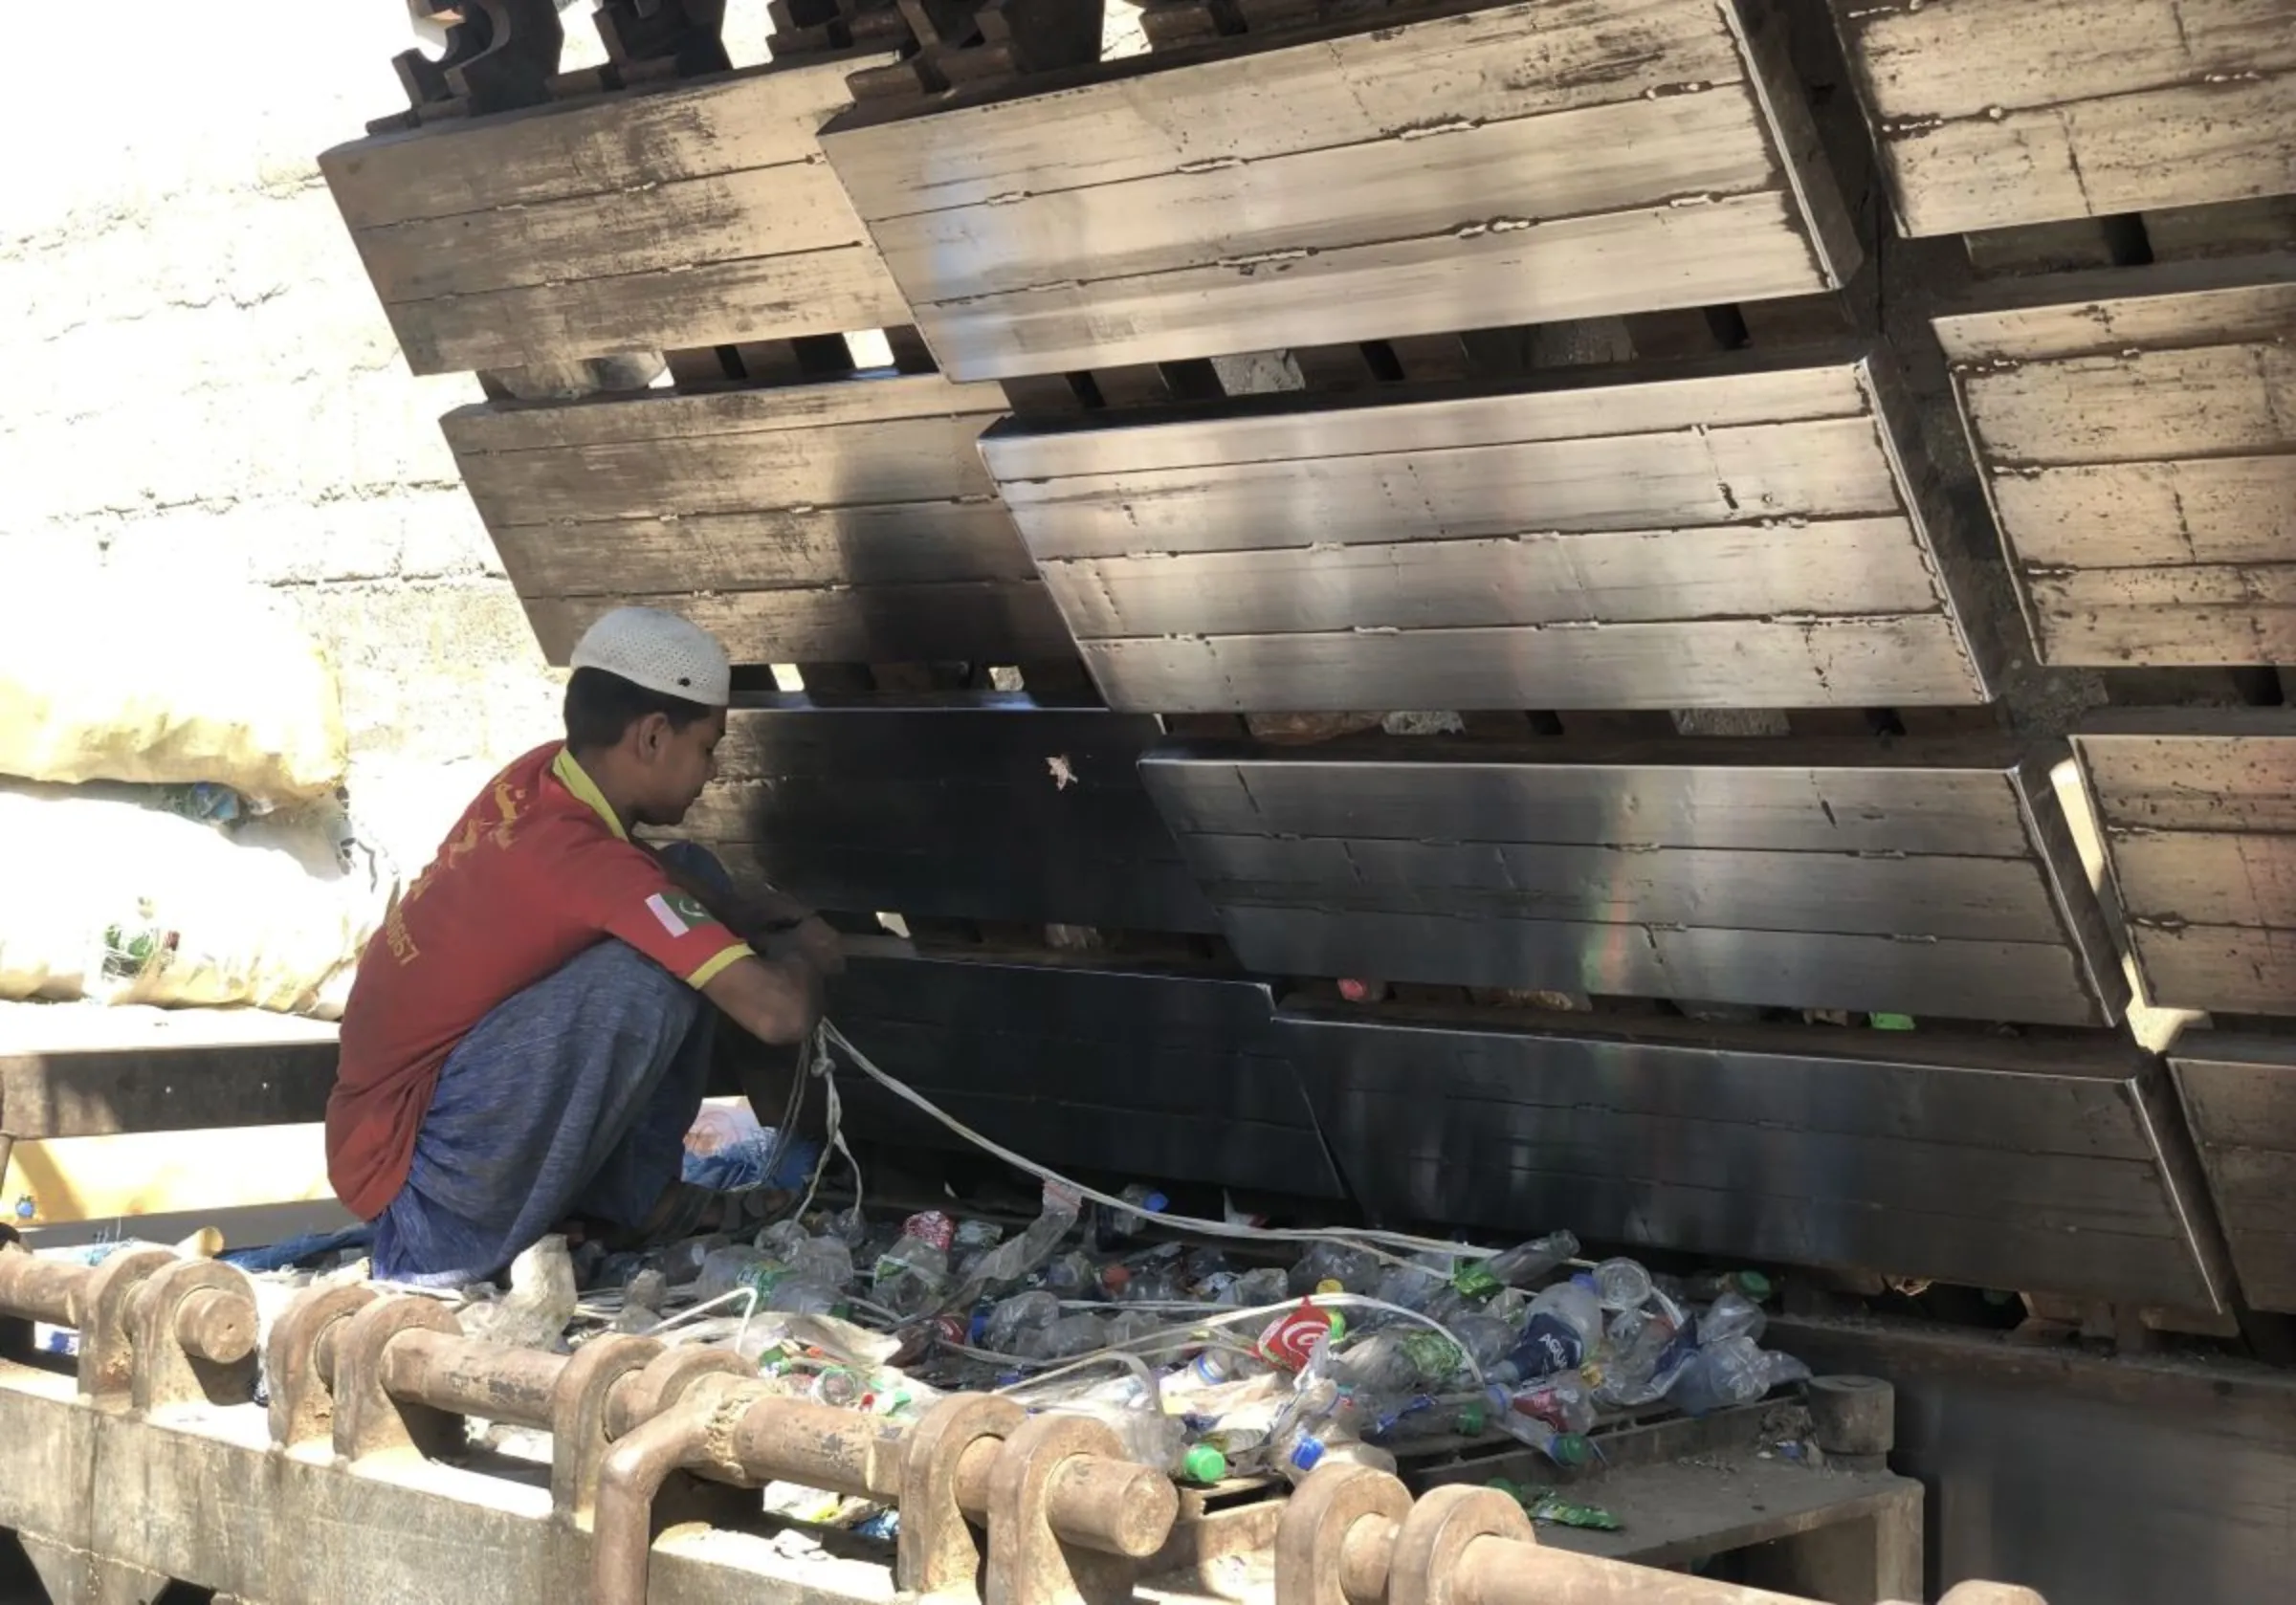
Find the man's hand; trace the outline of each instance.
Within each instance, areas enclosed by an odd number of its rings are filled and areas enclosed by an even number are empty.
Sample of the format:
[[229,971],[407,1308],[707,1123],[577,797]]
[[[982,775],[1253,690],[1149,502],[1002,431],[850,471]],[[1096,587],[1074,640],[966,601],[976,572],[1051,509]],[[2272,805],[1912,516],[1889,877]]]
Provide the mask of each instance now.
[[792,933],[797,951],[825,977],[834,977],[844,974],[845,962],[841,938],[836,931],[818,916],[808,914]]

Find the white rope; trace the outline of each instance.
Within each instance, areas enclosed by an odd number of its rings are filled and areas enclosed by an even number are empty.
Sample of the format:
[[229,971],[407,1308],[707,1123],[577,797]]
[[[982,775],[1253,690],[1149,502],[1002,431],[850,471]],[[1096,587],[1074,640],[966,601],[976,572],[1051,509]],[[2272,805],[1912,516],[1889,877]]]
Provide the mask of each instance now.
[[[1451,1242],[1364,1228],[1269,1228],[1159,1212],[1153,1216],[1157,1222],[1200,1235],[1248,1241],[1298,1243],[1330,1242],[1361,1250],[1392,1264],[1409,1265],[1408,1253],[1435,1253],[1465,1259],[1488,1259],[1500,1251]],[[873,1064],[833,1022],[824,1019],[819,1027],[826,1064],[829,1045],[842,1050],[858,1069],[897,1097],[934,1118],[965,1140],[1020,1170],[1115,1210],[1139,1215],[1138,1206],[1075,1181],[984,1136]]]

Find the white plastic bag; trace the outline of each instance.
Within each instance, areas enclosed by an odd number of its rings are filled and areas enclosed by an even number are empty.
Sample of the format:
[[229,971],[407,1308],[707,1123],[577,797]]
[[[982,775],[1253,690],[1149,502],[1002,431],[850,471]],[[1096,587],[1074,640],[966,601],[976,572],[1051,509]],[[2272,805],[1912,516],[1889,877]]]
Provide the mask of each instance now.
[[206,781],[227,785],[266,805],[317,798],[341,783],[347,769],[347,744],[335,675],[310,638],[250,588],[139,583],[107,569],[68,569],[12,583],[0,595],[0,775],[68,784],[97,780],[157,783]]
[[390,890],[386,871],[361,854],[347,869],[322,824],[282,817],[256,823],[236,840],[205,824],[126,802],[76,796],[63,787],[0,787],[0,1000],[50,999],[169,1005],[248,1005],[329,1019],[340,1017],[361,952],[385,913]]

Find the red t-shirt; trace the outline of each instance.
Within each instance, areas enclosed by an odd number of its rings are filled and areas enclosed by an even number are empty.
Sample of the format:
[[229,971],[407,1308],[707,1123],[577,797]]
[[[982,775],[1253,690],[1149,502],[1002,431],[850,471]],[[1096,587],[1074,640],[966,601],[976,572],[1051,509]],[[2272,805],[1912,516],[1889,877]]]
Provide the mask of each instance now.
[[750,949],[675,885],[651,851],[629,839],[595,784],[563,746],[547,746],[515,760],[474,801],[423,875],[398,900],[364,954],[342,1023],[338,1076],[326,1112],[326,1145],[331,1184],[346,1208],[369,1220],[389,1205],[409,1174],[417,1132],[447,1056],[493,1007],[552,973],[602,938],[617,937],[698,989]]

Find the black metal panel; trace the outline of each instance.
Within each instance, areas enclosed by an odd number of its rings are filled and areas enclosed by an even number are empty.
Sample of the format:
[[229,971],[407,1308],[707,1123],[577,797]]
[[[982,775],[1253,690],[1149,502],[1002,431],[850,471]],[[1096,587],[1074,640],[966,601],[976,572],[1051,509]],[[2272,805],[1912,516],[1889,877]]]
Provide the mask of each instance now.
[[[1258,982],[1190,976],[925,956],[881,941],[855,955],[828,1000],[832,1019],[872,1061],[996,1141],[1049,1164],[1324,1197],[1341,1194],[1297,1074],[1273,1028],[1269,991]],[[880,1140],[963,1148],[962,1140],[851,1071],[838,1080],[854,1132]]]
[[2169,1059],[2247,1304],[2264,1309],[2296,1313],[2296,1041],[2190,1031],[2179,1042]]
[[791,694],[734,711],[718,753],[720,778],[686,819],[685,833],[711,846],[739,876],[756,876],[825,910],[1196,933],[1219,928],[1137,775],[1137,759],[1159,735],[1155,719],[1087,708],[1047,708],[1019,693],[894,704],[860,701],[828,706]]
[[1281,1019],[1340,1173],[1368,1210],[1389,1219],[1468,1223],[1506,1234],[1566,1226],[1593,1240],[2211,1309],[2225,1298],[2221,1246],[2194,1213],[2197,1185],[2179,1154],[2161,1146],[2174,1108],[2160,1071],[2128,1044],[2103,1040],[2029,1043],[1793,1026],[1729,1028],[1659,1022],[1571,1030],[1291,1009]]
[[1909,1323],[1866,1319],[1848,1324],[1773,1320],[1767,1339],[1825,1374],[1860,1374],[1888,1378],[1898,1400],[1895,1469],[1924,1481],[1931,1492],[1929,1585],[1922,1598],[1941,1598],[1950,1586],[1973,1578],[2009,1579],[2073,1605],[2255,1605],[2285,1598],[2296,1567],[2296,1376],[2217,1357],[2201,1363],[2171,1356],[2110,1358]]
[[2125,996],[2097,905],[2080,870],[2043,773],[1999,743],[1878,745],[1683,742],[1511,753],[1411,743],[1292,752],[1215,745],[1165,748],[1143,761],[1143,775],[1240,956],[1261,972],[1508,987],[2069,1024],[2109,1022]]
[[330,1036],[283,1041],[257,1033],[254,1040],[226,1043],[171,1041],[166,1033],[152,1033],[152,1044],[0,1054],[0,1136],[49,1138],[318,1122],[322,1118],[335,1077],[337,1047]]

